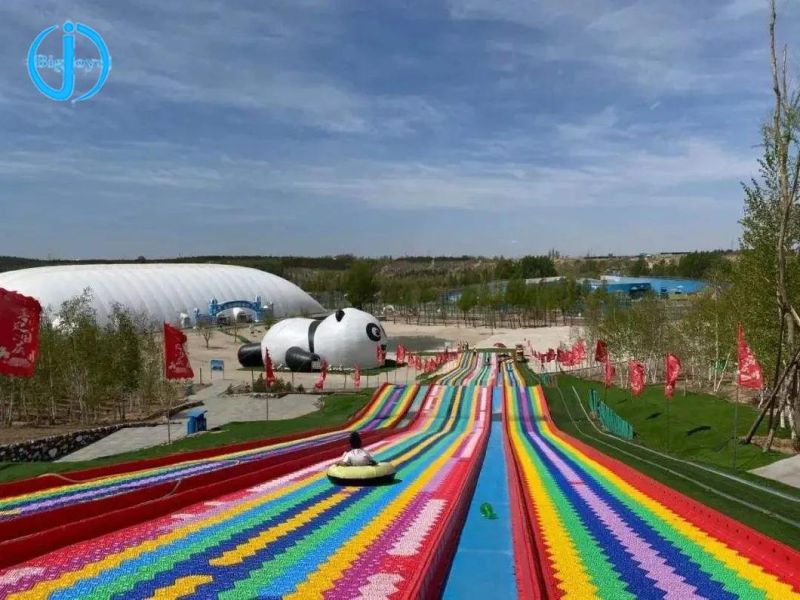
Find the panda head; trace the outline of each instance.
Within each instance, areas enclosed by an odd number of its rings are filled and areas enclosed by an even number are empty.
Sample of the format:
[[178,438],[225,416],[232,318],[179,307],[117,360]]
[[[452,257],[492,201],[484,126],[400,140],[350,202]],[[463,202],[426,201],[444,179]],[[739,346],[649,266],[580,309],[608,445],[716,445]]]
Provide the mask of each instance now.
[[369,313],[353,308],[346,308],[338,310],[323,320],[319,325],[315,334],[315,351],[330,364],[340,364],[345,365],[358,364],[363,367],[368,368],[377,364],[376,351],[376,346],[385,346],[388,340],[386,332],[378,319]]

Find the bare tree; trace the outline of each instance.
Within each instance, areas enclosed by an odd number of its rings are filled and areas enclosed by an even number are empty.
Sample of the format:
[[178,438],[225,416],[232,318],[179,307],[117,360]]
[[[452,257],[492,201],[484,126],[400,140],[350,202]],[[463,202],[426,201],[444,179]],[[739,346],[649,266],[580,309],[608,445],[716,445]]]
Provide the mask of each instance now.
[[209,349],[209,345],[210,341],[215,334],[215,330],[207,321],[203,320],[198,320],[196,327],[197,332],[203,339],[205,343],[206,349]]

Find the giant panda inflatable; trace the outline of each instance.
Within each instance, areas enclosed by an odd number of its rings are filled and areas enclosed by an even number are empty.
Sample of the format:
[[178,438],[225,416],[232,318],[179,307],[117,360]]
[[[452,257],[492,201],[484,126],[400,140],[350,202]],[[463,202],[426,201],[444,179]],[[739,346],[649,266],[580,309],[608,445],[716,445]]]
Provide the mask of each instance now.
[[263,366],[264,351],[268,350],[274,366],[285,364],[291,371],[308,372],[318,368],[323,359],[330,365],[350,368],[357,364],[363,369],[378,367],[377,345],[385,349],[387,335],[379,320],[371,314],[352,308],[344,308],[323,319],[291,318],[280,321],[269,329],[260,344],[250,344],[242,346],[238,353],[239,362],[245,367]]

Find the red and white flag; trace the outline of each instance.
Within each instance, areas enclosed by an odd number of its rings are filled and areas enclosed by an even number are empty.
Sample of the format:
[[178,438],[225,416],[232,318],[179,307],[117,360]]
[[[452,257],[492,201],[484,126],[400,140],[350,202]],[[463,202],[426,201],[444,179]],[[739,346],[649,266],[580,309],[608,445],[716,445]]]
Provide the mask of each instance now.
[[596,344],[595,353],[595,362],[598,362],[602,363],[608,361],[608,354],[606,342],[602,340],[598,340]]
[[38,301],[33,298],[0,288],[0,374],[23,377],[31,377],[34,373],[36,360],[39,350],[39,328],[41,312],[41,307]]
[[186,335],[179,329],[165,322],[164,325],[164,344],[165,374],[167,379],[189,379],[195,377],[187,355],[184,345],[187,340]]
[[607,359],[604,365],[604,386],[607,388],[612,386],[614,379],[616,371],[614,366],[611,361]]
[[357,363],[354,367],[353,377],[353,381],[355,389],[360,389],[361,379],[361,371],[360,367]]
[[762,369],[753,352],[745,340],[743,327],[739,323],[737,334],[738,367],[737,384],[742,387],[746,388],[759,390],[763,388],[763,374]]
[[644,365],[640,362],[634,359],[631,359],[628,364],[629,383],[633,395],[638,395],[644,390],[645,370]]
[[666,357],[666,374],[665,395],[669,398],[673,397],[675,388],[682,366],[679,358],[670,352]]
[[405,359],[406,351],[404,346],[402,345],[398,345],[396,351],[396,361],[398,365],[403,363]]
[[271,357],[267,348],[265,348],[265,352],[264,359],[265,369],[266,385],[269,387],[276,383],[276,377],[274,373],[273,365]]
[[321,391],[323,390],[328,371],[328,365],[327,361],[323,360],[321,364],[321,368],[320,375],[317,381],[314,386],[314,390]]
[[382,345],[377,345],[376,348],[376,357],[378,362],[378,366],[380,366],[384,364],[385,356],[385,352],[381,346]]

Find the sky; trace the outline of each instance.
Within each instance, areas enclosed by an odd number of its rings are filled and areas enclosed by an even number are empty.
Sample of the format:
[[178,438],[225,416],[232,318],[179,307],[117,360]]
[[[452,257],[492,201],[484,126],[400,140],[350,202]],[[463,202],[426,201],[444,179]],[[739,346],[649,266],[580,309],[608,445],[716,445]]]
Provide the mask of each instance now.
[[[0,255],[66,258],[150,258],[207,254],[288,255],[518,255],[546,253],[551,247],[571,256],[737,247],[743,203],[742,182],[757,174],[761,125],[771,109],[766,0],[325,0],[140,0],[136,2],[3,0],[0,9],[4,29],[0,48]],[[83,102],[55,102],[38,91],[28,75],[25,56],[38,32],[68,20],[88,25],[102,36],[112,57],[111,75],[97,95]],[[800,8],[798,2],[779,0],[779,37],[797,54]],[[61,28],[45,38],[39,52],[61,57]],[[75,97],[95,84],[97,72],[76,74]],[[95,47],[77,35],[76,57],[98,57]],[[50,85],[61,85],[61,74],[40,71]]]

